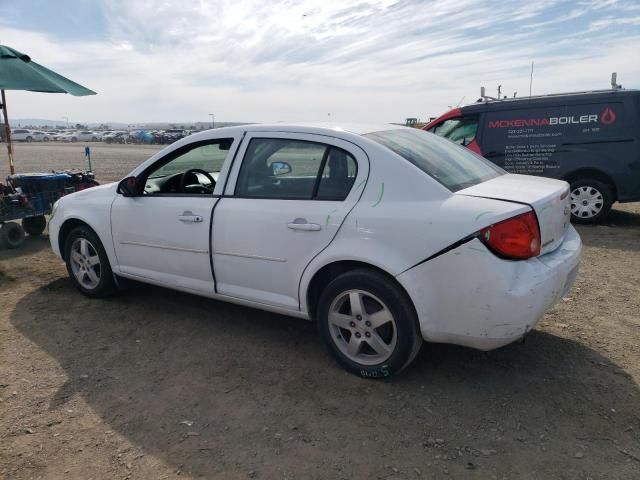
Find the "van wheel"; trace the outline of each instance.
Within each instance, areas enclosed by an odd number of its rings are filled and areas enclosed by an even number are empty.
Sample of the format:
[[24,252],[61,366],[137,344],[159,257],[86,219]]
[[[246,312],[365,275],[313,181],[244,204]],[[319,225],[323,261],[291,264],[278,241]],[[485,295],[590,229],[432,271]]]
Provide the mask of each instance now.
[[347,272],[337,277],[325,288],[319,299],[316,318],[320,335],[327,348],[334,354],[341,366],[352,373],[367,378],[378,379],[389,377],[402,371],[417,356],[422,340],[418,325],[417,316],[410,300],[402,289],[380,273],[370,270],[360,269]]
[[70,232],[65,242],[64,255],[69,276],[76,287],[80,292],[89,297],[98,298],[104,297],[114,292],[116,288],[108,258],[101,242],[95,232],[86,226],[79,226]]
[[610,212],[613,201],[613,196],[610,186],[597,180],[591,179],[583,179],[571,183],[571,194],[570,196],[572,221],[577,223],[590,224],[598,223],[604,219]]

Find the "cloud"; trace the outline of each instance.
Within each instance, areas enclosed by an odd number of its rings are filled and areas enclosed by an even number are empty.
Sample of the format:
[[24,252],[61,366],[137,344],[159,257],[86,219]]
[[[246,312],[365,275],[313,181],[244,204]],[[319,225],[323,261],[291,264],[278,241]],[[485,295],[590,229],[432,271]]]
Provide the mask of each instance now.
[[610,71],[618,71],[620,82],[638,86],[640,64],[629,61],[640,38],[636,20],[615,1],[576,3],[562,0],[544,0],[533,3],[506,1],[498,5],[481,0],[435,1],[427,3],[413,0],[360,0],[353,2],[329,2],[314,0],[266,2],[256,1],[146,1],[104,0],[99,4],[100,37],[82,40],[65,36],[51,29],[23,30],[16,24],[0,23],[0,39],[11,39],[12,46],[28,53],[36,60],[99,92],[97,97],[76,99],[69,96],[11,93],[14,116],[57,118],[64,116],[85,121],[207,120],[210,111],[220,120],[276,121],[323,120],[329,116],[339,121],[400,121],[409,116],[425,117],[438,114],[463,97],[473,102],[483,84],[491,91],[501,83],[505,92],[528,92],[530,63],[535,60],[534,93],[607,87]]

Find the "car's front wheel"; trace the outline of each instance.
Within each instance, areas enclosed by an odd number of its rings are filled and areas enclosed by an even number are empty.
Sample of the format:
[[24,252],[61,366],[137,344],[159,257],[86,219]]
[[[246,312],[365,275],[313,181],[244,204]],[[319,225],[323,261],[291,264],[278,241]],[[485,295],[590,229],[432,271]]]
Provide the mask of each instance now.
[[381,273],[371,270],[362,269],[347,272],[334,279],[325,289],[319,299],[316,317],[321,338],[343,367],[349,371],[362,377],[380,379],[399,373],[415,358],[422,342],[416,314],[412,304],[406,293],[390,279]]
[[65,242],[64,256],[70,278],[78,290],[86,296],[97,298],[107,296],[115,291],[115,284],[108,258],[103,246],[95,232],[87,226],[79,226],[70,232]]

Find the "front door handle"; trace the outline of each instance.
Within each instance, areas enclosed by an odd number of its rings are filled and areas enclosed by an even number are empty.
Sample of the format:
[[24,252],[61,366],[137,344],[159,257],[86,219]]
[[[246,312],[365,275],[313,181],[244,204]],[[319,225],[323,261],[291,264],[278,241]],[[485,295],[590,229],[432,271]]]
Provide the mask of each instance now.
[[203,221],[203,217],[199,215],[195,215],[190,211],[185,211],[180,215],[178,216],[178,220],[185,223],[200,223]]
[[304,231],[317,231],[321,230],[321,226],[319,224],[313,223],[308,222],[305,218],[296,218],[294,221],[287,224],[288,228],[293,230]]

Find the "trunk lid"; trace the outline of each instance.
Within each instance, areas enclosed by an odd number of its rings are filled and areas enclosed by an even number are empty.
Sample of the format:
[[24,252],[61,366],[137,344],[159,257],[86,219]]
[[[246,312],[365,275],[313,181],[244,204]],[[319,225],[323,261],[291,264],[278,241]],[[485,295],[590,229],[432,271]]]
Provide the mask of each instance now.
[[461,195],[494,199],[529,205],[535,212],[539,223],[541,239],[541,255],[554,251],[563,241],[567,230],[570,224],[570,209],[569,186],[565,181],[541,177],[513,174],[506,174],[501,176],[459,191],[455,193]]

